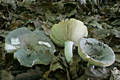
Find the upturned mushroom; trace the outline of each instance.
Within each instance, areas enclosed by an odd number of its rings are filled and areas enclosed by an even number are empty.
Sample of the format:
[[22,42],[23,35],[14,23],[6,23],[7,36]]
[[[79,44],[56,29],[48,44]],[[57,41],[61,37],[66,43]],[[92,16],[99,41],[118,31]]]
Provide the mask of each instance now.
[[73,54],[72,51],[73,45],[77,46],[80,39],[84,37],[87,37],[88,33],[87,28],[84,24],[84,23],[78,20],[74,19],[65,19],[67,20],[63,20],[57,24],[53,25],[52,29],[51,27],[51,32],[50,36],[54,43],[59,46],[62,47],[64,47],[65,45],[64,51],[65,57],[67,62],[69,63],[72,59]]
[[108,45],[101,42],[95,39],[89,38],[83,38],[79,41],[78,50],[79,54],[81,58],[85,61],[88,61],[89,64],[92,65],[103,67],[109,66],[113,64],[115,60],[115,55],[113,51]]

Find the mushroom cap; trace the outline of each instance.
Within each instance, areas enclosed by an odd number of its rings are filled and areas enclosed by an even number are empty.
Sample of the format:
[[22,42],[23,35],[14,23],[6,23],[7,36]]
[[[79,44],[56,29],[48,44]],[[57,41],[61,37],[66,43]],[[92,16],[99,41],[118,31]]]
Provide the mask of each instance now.
[[31,67],[36,64],[42,64],[47,65],[51,62],[54,57],[54,54],[55,48],[52,42],[44,33],[44,32],[37,30],[31,33],[27,34],[26,34],[22,36],[19,37],[21,45],[20,43],[20,49],[17,50],[14,54],[14,58],[15,58],[19,61],[21,65],[28,67]]
[[64,46],[64,42],[68,40],[69,41],[73,41],[75,44],[76,46],[78,43],[80,38],[87,37],[88,33],[87,28],[83,23],[83,22],[80,21],[72,18],[73,19],[69,19],[63,20],[57,24],[53,25],[52,29],[51,27],[51,32],[50,36],[54,43],[55,43],[59,46],[63,47]]
[[6,37],[5,40],[5,47],[6,51],[10,53],[10,52],[13,53],[14,53],[14,58],[15,58],[19,61],[21,65],[28,67],[31,67],[36,64],[42,64],[47,65],[51,62],[54,57],[55,47],[51,40],[50,41],[49,37],[46,36],[44,32],[39,30],[31,31],[28,29],[24,27],[20,28],[19,28],[10,32]]
[[89,38],[82,38],[79,43],[78,47],[78,51],[80,56],[83,60],[90,62],[89,63],[94,65],[103,67],[112,65],[114,63],[115,59],[115,55],[113,51],[108,45],[101,42],[95,39]]
[[20,36],[24,36],[23,35],[31,33],[32,31],[31,32],[28,28],[24,27],[19,28],[12,31],[6,36],[5,41],[5,50],[9,53],[11,53],[18,49],[20,46],[20,41],[19,40]]

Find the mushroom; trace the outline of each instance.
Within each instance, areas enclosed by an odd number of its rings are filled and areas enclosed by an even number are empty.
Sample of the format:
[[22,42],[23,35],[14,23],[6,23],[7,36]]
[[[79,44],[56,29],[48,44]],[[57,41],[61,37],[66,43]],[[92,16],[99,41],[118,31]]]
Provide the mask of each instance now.
[[73,54],[72,51],[73,45],[77,46],[80,39],[84,37],[87,37],[88,33],[87,28],[83,23],[83,22],[80,21],[72,18],[73,19],[69,19],[63,20],[57,24],[53,25],[52,29],[51,27],[51,32],[50,37],[53,41],[54,43],[61,47],[65,46],[64,51],[65,57],[67,62],[69,63],[72,59]]
[[115,55],[113,51],[108,45],[101,42],[95,39],[89,38],[83,38],[79,41],[78,50],[79,54],[82,59],[86,61],[89,61],[87,62],[91,65],[95,65],[97,66],[104,67],[109,66],[113,64],[115,60]]
[[[15,48],[13,54],[15,59],[17,59],[21,65],[28,67],[31,67],[36,64],[42,64],[47,65],[51,62],[54,57],[55,47],[51,40],[45,35],[43,31],[36,30],[34,31],[33,32],[26,28],[21,28],[14,30],[9,33],[6,38],[6,42],[4,43],[12,45]],[[7,50],[9,49],[10,46],[6,46],[8,47],[8,49],[5,50],[10,51],[14,50],[13,49],[11,50]],[[18,46],[18,48],[15,47]],[[12,39],[14,40],[11,40]]]
[[7,53],[11,53],[18,49],[20,46],[20,42],[19,37],[23,35],[31,33],[31,31],[25,27],[21,27],[21,28],[16,29],[12,31],[6,36],[5,41],[5,51],[6,49]]

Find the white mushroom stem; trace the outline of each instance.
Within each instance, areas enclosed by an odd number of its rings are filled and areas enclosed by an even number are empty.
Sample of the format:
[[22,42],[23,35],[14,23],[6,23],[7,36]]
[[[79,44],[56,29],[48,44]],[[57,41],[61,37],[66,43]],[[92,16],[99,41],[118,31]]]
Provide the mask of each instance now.
[[73,45],[74,43],[71,41],[65,41],[65,45],[64,52],[66,60],[68,63],[72,60],[73,55],[72,51]]

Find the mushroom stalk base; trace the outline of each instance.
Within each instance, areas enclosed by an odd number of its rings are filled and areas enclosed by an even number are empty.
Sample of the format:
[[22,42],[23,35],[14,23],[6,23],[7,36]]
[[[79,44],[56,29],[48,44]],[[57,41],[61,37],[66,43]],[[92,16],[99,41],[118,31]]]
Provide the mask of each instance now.
[[73,55],[72,51],[73,45],[74,43],[71,41],[65,41],[65,45],[64,52],[67,63],[68,62],[69,64],[72,59]]

